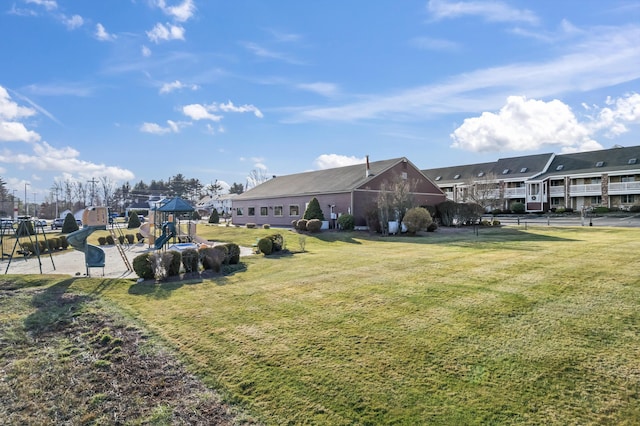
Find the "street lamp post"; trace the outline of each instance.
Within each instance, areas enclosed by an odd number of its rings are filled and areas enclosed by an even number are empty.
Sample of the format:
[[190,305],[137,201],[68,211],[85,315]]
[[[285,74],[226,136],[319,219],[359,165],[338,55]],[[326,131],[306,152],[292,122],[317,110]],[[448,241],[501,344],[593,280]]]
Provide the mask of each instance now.
[[28,183],[25,183],[24,186],[24,198],[25,212],[25,216],[28,216],[28,204],[27,193],[27,189]]

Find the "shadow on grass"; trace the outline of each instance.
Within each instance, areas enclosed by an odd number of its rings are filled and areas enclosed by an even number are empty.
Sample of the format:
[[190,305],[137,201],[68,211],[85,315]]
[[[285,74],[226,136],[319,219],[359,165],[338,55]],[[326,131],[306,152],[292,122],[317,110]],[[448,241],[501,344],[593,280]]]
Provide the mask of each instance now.
[[53,285],[41,292],[36,293],[33,297],[31,305],[37,309],[24,320],[25,328],[29,331],[35,334],[39,334],[59,330],[63,328],[73,321],[85,302],[92,300],[92,296],[74,294],[66,292],[77,278],[69,278]]
[[218,286],[222,286],[227,285],[228,281],[227,277],[246,270],[246,265],[241,263],[236,265],[225,265],[220,272],[215,272],[211,270],[207,270],[196,273],[187,273],[172,277],[164,281],[158,281],[150,279],[135,283],[129,288],[128,293],[132,295],[144,296],[156,299],[168,299],[171,295],[173,291],[177,290],[186,285],[193,285],[206,283],[212,283]]

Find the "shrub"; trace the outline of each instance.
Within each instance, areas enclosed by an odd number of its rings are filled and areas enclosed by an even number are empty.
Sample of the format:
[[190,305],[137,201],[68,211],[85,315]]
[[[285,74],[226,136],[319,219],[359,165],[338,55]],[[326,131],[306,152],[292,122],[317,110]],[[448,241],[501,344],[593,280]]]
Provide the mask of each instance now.
[[307,226],[306,224],[307,231],[312,233],[316,233],[320,232],[322,226],[322,222],[320,220],[316,219],[311,219],[307,221]]
[[219,252],[220,254],[221,263],[226,264],[227,264],[229,251],[227,247],[222,245],[217,245],[213,247],[214,250]]
[[106,238],[106,244],[110,245],[114,245],[115,243],[113,236],[109,235],[107,235]]
[[270,224],[263,224],[262,228],[265,229],[270,229]]
[[370,232],[381,233],[382,229],[379,216],[379,212],[377,206],[372,205],[367,208],[365,212],[365,218],[366,224]]
[[204,247],[199,250],[199,252],[203,269],[208,270],[213,270],[216,272],[220,272],[221,266],[224,261],[224,253],[218,249],[216,249],[213,247]]
[[339,229],[347,231],[353,230],[355,226],[355,220],[352,214],[343,214],[338,218],[337,222]]
[[197,210],[195,210],[192,212],[192,216],[191,219],[195,221],[201,220],[201,216]]
[[630,206],[629,211],[632,212],[636,213],[640,212],[640,205],[636,204]]
[[596,214],[600,214],[607,213],[611,210],[607,207],[603,206],[598,206],[593,209],[593,213]]
[[145,279],[150,279],[154,278],[154,274],[153,270],[151,266],[153,253],[144,253],[137,256],[133,259],[132,266],[135,272],[140,278]]
[[34,246],[32,242],[27,241],[20,244],[25,255],[26,254],[35,253]]
[[61,231],[63,233],[67,234],[78,230],[79,228],[78,224],[75,218],[71,213],[67,213],[65,217]]
[[126,234],[125,237],[128,243],[129,244],[133,244],[135,240],[135,236],[132,234]]
[[169,261],[169,265],[167,269],[169,276],[174,276],[179,275],[180,271],[181,263],[181,252],[172,250],[167,253],[171,253],[171,257]]
[[144,240],[144,236],[139,232],[136,233],[136,238],[138,242],[142,242],[140,241]]
[[252,229],[256,228],[256,224],[254,223],[247,223],[245,228]]
[[99,237],[98,238],[98,242],[100,246],[102,246],[106,245],[106,237],[101,236]]
[[501,224],[499,220],[495,219],[492,222],[492,226],[499,226]]
[[307,225],[308,221],[305,219],[301,219],[297,221],[296,225],[296,229],[300,231],[306,231],[307,229]]
[[441,203],[436,206],[437,214],[443,226],[454,226],[455,221],[458,217],[458,204],[452,201],[448,200]]
[[427,228],[432,221],[431,215],[429,213],[425,208],[419,207],[415,207],[408,210],[403,219],[403,223],[406,227],[409,234],[414,235],[419,231]]
[[273,234],[265,238],[269,238],[272,242],[272,252],[280,251],[283,249],[284,243],[284,239],[281,234]]
[[47,243],[44,242],[46,241],[39,240],[38,242],[37,240],[37,245],[39,252],[40,253],[45,253],[48,247]]
[[129,214],[129,218],[127,228],[130,229],[139,228],[141,225],[141,223],[137,213],[132,211]]
[[60,247],[61,249],[61,242],[60,238],[56,237],[54,237],[47,240],[50,248],[50,250],[58,250]]
[[298,220],[295,219],[291,221],[291,226],[293,229],[297,229],[296,225],[297,225]]
[[60,247],[64,250],[66,250],[68,248],[69,244],[66,238],[66,236],[62,235],[58,237],[60,240]]
[[518,202],[513,202],[512,204],[511,202],[510,209],[511,211],[516,214],[522,214],[526,211],[524,203]]
[[437,230],[438,226],[436,222],[431,222],[427,228],[427,232],[435,232]]
[[31,221],[24,220],[24,221],[19,222],[19,225],[16,232],[17,232],[17,236],[20,237],[26,236],[35,235],[35,232],[33,224]]
[[272,253],[273,245],[272,240],[266,237],[259,240],[257,245],[258,247],[259,252],[263,253],[265,255],[269,255]]
[[227,248],[227,254],[225,259],[225,263],[230,264],[236,264],[240,263],[240,257],[241,251],[239,245],[232,243],[226,243],[219,245]]
[[165,280],[170,276],[175,274],[170,274],[171,266],[174,256],[174,251],[169,251],[162,253],[155,253],[150,257],[151,263],[151,268],[153,271],[153,275],[156,280],[161,281]]
[[214,208],[210,216],[209,217],[208,223],[213,224],[218,224],[220,219],[218,211],[215,209]]
[[120,235],[117,237],[119,242],[121,245],[124,244],[125,239],[124,235]]
[[321,221],[325,221],[324,215],[321,208],[319,203],[316,197],[313,197],[310,201],[304,213],[303,218],[308,220],[315,219]]
[[181,256],[182,264],[186,273],[198,272],[199,262],[200,264],[199,254],[196,249],[190,248],[191,249],[186,249],[182,252]]

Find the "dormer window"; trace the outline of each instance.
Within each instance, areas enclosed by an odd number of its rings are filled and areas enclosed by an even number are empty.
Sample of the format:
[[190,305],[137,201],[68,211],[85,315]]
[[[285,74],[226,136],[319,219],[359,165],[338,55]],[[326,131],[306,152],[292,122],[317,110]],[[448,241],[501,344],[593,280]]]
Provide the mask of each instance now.
[[564,166],[564,165],[561,164],[557,166],[556,169],[558,171],[563,170]]
[[504,169],[502,172],[503,175],[505,175],[509,173],[510,171],[510,169],[506,168],[508,169]]
[[453,179],[459,179],[460,178],[460,174],[456,174]]
[[437,176],[435,179],[436,181],[440,181],[442,178],[442,176]]
[[603,167],[604,163],[603,161],[598,161],[595,165],[595,167]]
[[526,167],[524,167],[520,169],[520,173],[524,173],[529,169]]
[[637,162],[637,158],[632,158],[628,160],[628,164],[631,165],[636,164]]
[[477,176],[479,177],[483,177],[485,173],[481,171],[482,172],[479,172]]

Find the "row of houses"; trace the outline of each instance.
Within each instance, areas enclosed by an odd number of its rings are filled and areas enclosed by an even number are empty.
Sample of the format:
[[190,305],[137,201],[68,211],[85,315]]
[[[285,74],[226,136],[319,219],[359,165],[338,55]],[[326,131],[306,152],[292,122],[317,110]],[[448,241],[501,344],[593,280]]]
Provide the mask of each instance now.
[[545,212],[555,208],[570,208],[576,210],[598,206],[625,209],[640,203],[640,146],[628,147],[616,147],[610,149],[567,154],[550,153],[499,159],[491,162],[421,170],[405,157],[368,163],[363,164],[276,177],[232,199],[230,211],[233,223],[241,225],[251,223],[287,226],[301,218],[311,198],[316,197],[327,220],[334,221],[341,214],[353,214],[357,226],[365,225],[367,211],[373,207],[385,184],[399,178],[411,181],[416,205],[436,205],[448,199],[457,202],[477,202],[489,210],[507,210],[515,202],[524,204],[527,212]]

